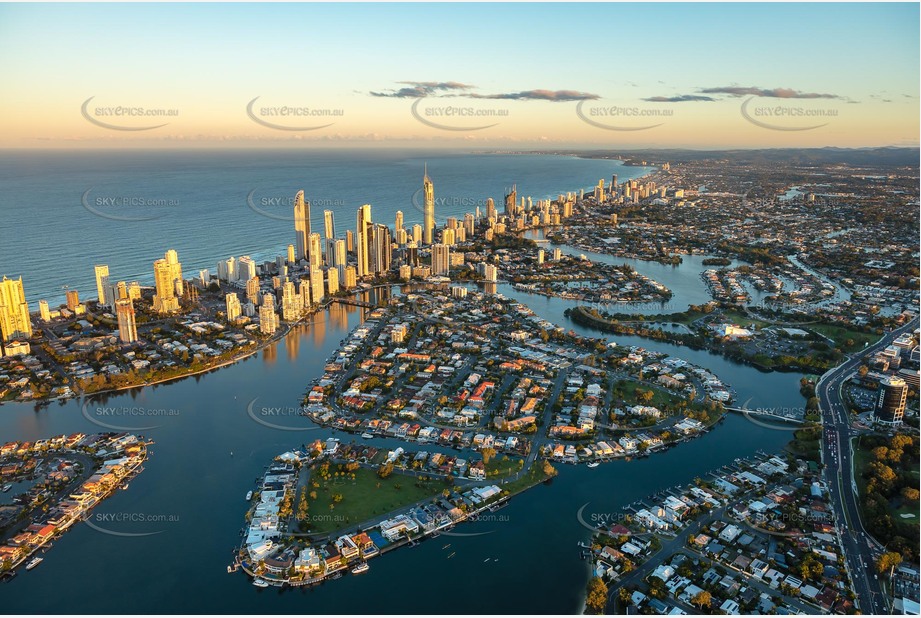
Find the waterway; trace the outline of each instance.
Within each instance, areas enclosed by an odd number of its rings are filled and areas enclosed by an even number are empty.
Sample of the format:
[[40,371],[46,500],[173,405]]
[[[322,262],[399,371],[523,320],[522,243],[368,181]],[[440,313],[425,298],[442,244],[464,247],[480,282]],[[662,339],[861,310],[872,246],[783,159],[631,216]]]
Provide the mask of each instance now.
[[[2,585],[4,608],[9,613],[93,612],[210,613],[569,613],[580,611],[589,564],[579,561],[577,543],[591,536],[575,515],[587,502],[586,514],[609,515],[628,504],[658,490],[685,482],[756,450],[777,451],[791,438],[788,431],[766,429],[734,414],[705,436],[643,460],[605,464],[595,469],[562,465],[558,477],[515,498],[490,521],[463,524],[454,532],[470,536],[444,537],[373,560],[369,572],[305,590],[256,589],[242,575],[225,573],[243,525],[244,496],[275,455],[329,433],[294,413],[271,418],[291,430],[273,429],[255,421],[249,413],[267,407],[296,408],[308,382],[322,373],[324,362],[350,330],[362,322],[363,309],[338,305],[259,353],[235,365],[195,377],[86,402],[74,400],[35,411],[31,405],[15,404],[0,406],[1,440],[31,440],[63,433],[104,431],[92,422],[98,407],[175,411],[171,414],[104,416],[106,422],[127,427],[157,427],[140,432],[156,441],[143,473],[95,510],[89,522],[111,534],[80,524],[54,543],[41,566]],[[765,374],[705,352],[629,337],[616,337],[618,343],[667,352],[713,370],[754,406],[801,405],[796,374]],[[569,302],[501,289],[503,293],[527,303],[541,316],[586,335],[601,336],[571,322],[562,315]],[[694,299],[703,286],[695,262],[669,269],[674,279],[662,282]],[[390,447],[396,442],[374,439],[367,443]]]

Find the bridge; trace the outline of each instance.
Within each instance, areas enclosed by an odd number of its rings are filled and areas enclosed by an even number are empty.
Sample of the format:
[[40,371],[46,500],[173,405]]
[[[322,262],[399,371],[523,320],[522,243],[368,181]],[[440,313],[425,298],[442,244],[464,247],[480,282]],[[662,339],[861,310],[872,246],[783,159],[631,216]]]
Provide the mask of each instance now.
[[342,304],[373,309],[378,307],[378,304],[368,302],[350,298],[336,298],[334,302]]
[[801,424],[804,422],[805,409],[796,410],[792,410],[788,408],[781,409],[771,408],[764,408],[750,409],[742,407],[733,407],[727,406],[723,409],[727,411],[739,413],[745,415],[752,415],[770,418],[786,422]]

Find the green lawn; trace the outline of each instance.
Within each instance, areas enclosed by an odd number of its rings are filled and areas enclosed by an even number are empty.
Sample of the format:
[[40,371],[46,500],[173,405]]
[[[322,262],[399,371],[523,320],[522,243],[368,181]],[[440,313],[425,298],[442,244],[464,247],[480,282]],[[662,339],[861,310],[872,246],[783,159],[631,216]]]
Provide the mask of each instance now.
[[[846,352],[852,352],[863,348],[865,343],[871,344],[879,339],[880,335],[873,333],[867,333],[853,330],[840,326],[831,324],[822,323],[818,324],[810,324],[804,327],[827,337],[835,341],[836,345]],[[845,345],[846,340],[853,340],[853,345]]]
[[[686,401],[686,397],[675,395],[659,387],[646,384],[641,384],[631,380],[625,380],[623,385],[618,386],[618,382],[616,379],[613,386],[620,389],[620,393],[615,393],[613,401],[616,403],[618,399],[624,399],[627,405],[634,405],[638,404],[654,406],[662,410],[667,407],[674,407]],[[647,403],[642,403],[637,399],[636,390],[653,391],[653,397],[651,401]],[[699,407],[696,403],[690,406],[695,409]]]
[[544,481],[549,477],[543,473],[543,469],[544,461],[538,460],[533,463],[531,467],[520,479],[504,484],[499,485],[501,489],[512,494],[525,490]]
[[746,328],[750,327],[752,325],[758,329],[773,325],[771,323],[751,316],[742,312],[731,310],[725,310],[721,312],[726,321],[733,323]]
[[[333,473],[338,466],[330,466],[330,479],[323,480],[317,470],[313,470],[308,485],[308,511],[311,524],[310,533],[324,533],[347,527],[439,494],[448,486],[441,480],[420,481],[414,477],[401,475],[396,471],[385,479],[378,478],[376,471],[361,468],[353,473],[343,472],[339,477]],[[335,504],[333,495],[342,495],[341,501]],[[316,499],[310,499],[309,492],[316,492]]]
[[485,465],[487,479],[491,480],[495,479],[497,480],[515,473],[520,469],[520,465],[521,459],[517,457],[509,457],[505,455],[496,455],[489,460]]

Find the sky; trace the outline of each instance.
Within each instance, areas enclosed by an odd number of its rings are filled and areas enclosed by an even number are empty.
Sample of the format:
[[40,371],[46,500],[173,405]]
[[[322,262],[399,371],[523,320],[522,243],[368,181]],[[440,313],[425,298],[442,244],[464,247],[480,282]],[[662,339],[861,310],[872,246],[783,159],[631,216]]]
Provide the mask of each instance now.
[[918,146],[919,137],[919,7],[918,3],[631,4],[2,4],[0,12],[0,148],[147,148],[197,146],[415,146],[474,149],[651,147],[712,148]]

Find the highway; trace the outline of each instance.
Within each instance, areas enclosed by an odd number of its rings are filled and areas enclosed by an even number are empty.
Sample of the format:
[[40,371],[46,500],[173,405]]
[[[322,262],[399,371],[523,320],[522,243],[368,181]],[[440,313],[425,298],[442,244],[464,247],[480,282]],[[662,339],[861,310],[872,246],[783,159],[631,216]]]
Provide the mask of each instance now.
[[821,377],[816,387],[816,395],[819,400],[823,427],[821,453],[824,466],[824,475],[830,494],[830,500],[841,537],[848,570],[851,577],[859,608],[863,614],[889,614],[890,610],[880,582],[874,575],[875,558],[884,550],[881,545],[866,532],[861,522],[856,483],[853,473],[853,454],[851,448],[852,429],[848,411],[842,401],[841,388],[846,380],[855,373],[865,357],[891,344],[899,335],[917,328],[919,320],[915,319],[883,337],[879,342],[867,347]]

